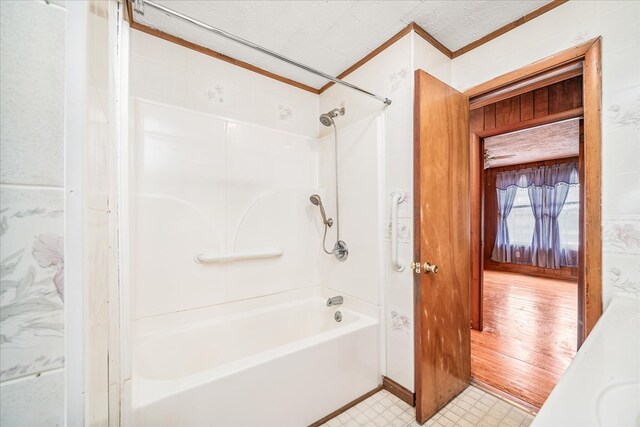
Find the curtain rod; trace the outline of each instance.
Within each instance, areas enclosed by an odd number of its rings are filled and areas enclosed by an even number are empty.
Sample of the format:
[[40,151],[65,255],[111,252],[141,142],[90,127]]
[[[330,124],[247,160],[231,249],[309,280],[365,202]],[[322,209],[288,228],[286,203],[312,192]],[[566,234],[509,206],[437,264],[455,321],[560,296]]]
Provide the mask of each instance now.
[[392,100],[386,97],[379,96],[333,76],[282,55],[235,35],[222,30],[161,5],[151,0],[134,0],[134,9],[137,14],[144,15],[144,6],[146,5],[178,18],[233,41],[278,59],[282,61],[324,78],[338,84],[357,91],[376,99],[387,105],[391,104]]

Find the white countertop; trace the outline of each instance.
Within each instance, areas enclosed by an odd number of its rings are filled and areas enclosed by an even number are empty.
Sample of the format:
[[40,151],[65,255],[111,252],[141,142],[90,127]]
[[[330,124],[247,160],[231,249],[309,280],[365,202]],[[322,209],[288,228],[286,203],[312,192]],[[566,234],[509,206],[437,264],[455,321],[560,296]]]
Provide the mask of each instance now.
[[640,427],[640,300],[620,297],[616,297],[609,305],[589,336],[567,369],[532,423],[532,427],[556,426],[607,426],[616,427],[629,426]]

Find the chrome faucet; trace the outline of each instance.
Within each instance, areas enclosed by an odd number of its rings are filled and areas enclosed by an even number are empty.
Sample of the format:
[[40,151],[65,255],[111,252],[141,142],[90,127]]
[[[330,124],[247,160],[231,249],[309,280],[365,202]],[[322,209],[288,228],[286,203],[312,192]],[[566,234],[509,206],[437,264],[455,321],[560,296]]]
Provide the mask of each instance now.
[[334,296],[336,297],[332,297],[328,298],[327,303],[326,302],[327,307],[330,307],[335,305],[339,305],[343,304],[343,297],[341,296]]

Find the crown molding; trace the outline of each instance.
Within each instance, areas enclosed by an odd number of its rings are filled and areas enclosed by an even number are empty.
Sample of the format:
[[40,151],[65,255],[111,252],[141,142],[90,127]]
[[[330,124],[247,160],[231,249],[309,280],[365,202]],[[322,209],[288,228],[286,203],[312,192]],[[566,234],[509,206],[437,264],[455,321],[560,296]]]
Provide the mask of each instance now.
[[[502,35],[567,2],[569,0],[553,0],[553,1],[483,37],[455,51],[452,51],[416,23],[412,22],[364,57],[338,75],[337,78],[342,79],[346,77],[392,45],[397,41],[412,31],[429,43],[448,58],[453,59],[462,55]],[[334,82],[329,82],[318,89],[286,77],[273,73],[261,68],[210,49],[137,22],[134,18],[132,0],[126,0],[127,12],[125,16],[131,28],[152,35],[212,57],[281,82],[315,94],[321,94],[334,85]]]

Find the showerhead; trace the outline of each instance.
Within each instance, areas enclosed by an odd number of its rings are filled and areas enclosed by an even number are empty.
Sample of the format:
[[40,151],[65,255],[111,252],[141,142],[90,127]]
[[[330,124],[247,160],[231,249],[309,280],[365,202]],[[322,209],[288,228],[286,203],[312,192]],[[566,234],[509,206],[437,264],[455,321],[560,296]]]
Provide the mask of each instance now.
[[321,114],[319,119],[320,119],[321,124],[328,127],[334,124],[332,117],[327,114]]
[[311,195],[310,198],[311,203],[317,206],[321,203],[321,200],[319,195],[315,194],[313,195]]
[[334,125],[334,121],[333,118],[338,116],[339,115],[344,115],[345,113],[345,109],[346,108],[342,107],[340,108],[336,108],[332,110],[327,113],[321,114],[319,118],[321,123],[325,126],[330,127],[328,126]]

